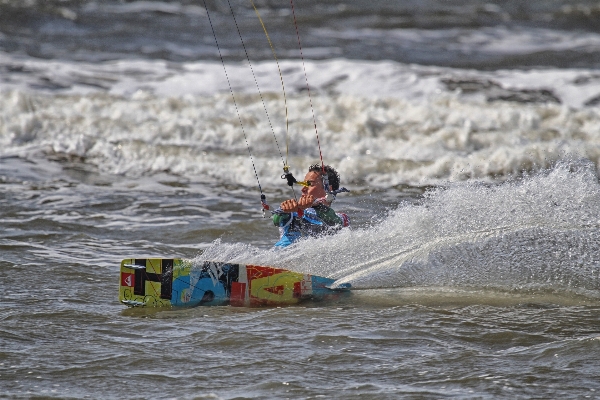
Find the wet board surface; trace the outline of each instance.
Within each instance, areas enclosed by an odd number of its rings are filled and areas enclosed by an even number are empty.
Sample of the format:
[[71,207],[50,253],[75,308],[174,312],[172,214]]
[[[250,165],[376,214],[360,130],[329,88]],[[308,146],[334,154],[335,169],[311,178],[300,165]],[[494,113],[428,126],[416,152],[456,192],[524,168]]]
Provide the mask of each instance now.
[[310,299],[321,300],[337,299],[341,293],[349,291],[347,287],[332,289],[328,287],[334,283],[334,279],[300,273],[273,267],[208,261],[196,264],[190,260],[179,259],[146,258],[144,259],[125,259],[121,261],[119,299],[122,303],[131,307],[141,306],[150,307],[186,307],[202,305],[221,305],[244,306],[287,305]]

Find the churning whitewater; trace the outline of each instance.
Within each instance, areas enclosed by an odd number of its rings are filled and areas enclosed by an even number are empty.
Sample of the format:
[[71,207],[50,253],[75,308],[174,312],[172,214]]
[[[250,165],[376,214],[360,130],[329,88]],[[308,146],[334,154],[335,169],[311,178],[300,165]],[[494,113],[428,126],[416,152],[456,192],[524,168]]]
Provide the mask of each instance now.
[[[278,56],[281,75],[251,1],[243,0],[213,1],[177,0],[1,0],[0,11],[0,397],[14,399],[47,398],[130,398],[245,399],[249,398],[430,399],[599,398],[600,346],[600,73],[600,8],[595,0],[414,1],[350,0],[340,3],[311,0],[296,1],[294,17],[288,1],[255,1]],[[333,286],[351,283],[353,290],[338,297],[287,307],[200,307],[180,309],[127,308],[119,302],[120,262],[129,258],[189,258],[197,269],[204,259],[273,266],[335,279]],[[284,157],[297,178],[321,158],[314,135],[317,124],[324,161],[339,170],[342,184],[352,191],[338,196],[332,207],[351,216],[351,229],[274,250],[279,230],[261,212],[261,190],[272,208],[294,196],[281,178]],[[280,154],[286,142],[286,99],[289,121],[289,157]],[[263,188],[259,191],[252,161]]]
[[[528,171],[543,169],[564,158],[587,158],[597,164],[600,158],[600,115],[597,108],[574,108],[558,104],[487,101],[470,94],[442,92],[434,85],[425,84],[432,77],[420,78],[415,72],[413,79],[420,82],[419,89],[429,91],[417,99],[386,97],[382,94],[377,99],[364,95],[318,92],[314,100],[315,112],[328,162],[337,167],[347,183],[379,188],[401,185],[442,185],[449,181],[472,180],[494,182]],[[9,156],[78,159],[104,173],[135,177],[164,172],[199,180],[252,187],[256,181],[248,159],[245,141],[231,96],[226,93],[206,96],[182,93],[173,88],[169,96],[157,96],[141,89],[126,97],[102,93],[53,95],[12,90],[0,99],[3,115],[0,124],[2,155]],[[280,187],[281,157],[271,129],[271,121],[279,144],[285,143],[285,111],[281,94],[264,91],[265,106],[257,94],[239,94],[237,100],[243,125],[247,134],[261,182],[270,187]],[[307,95],[288,95],[291,146],[289,165],[299,169],[319,158]],[[371,74],[377,76],[378,65],[372,65]]]

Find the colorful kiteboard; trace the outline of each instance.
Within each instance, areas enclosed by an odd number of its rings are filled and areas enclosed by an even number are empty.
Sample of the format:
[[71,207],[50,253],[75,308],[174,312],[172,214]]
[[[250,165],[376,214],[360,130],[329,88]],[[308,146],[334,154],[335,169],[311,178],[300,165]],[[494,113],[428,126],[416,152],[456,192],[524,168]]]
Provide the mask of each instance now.
[[121,262],[119,300],[124,304],[131,307],[143,306],[150,307],[192,306],[205,305],[258,306],[267,305],[285,305],[294,304],[307,299],[327,300],[336,298],[343,292],[348,291],[349,285],[332,289],[328,287],[335,282],[331,279],[272,267],[219,262],[202,262],[196,265],[191,260],[150,258],[152,259],[125,259]]

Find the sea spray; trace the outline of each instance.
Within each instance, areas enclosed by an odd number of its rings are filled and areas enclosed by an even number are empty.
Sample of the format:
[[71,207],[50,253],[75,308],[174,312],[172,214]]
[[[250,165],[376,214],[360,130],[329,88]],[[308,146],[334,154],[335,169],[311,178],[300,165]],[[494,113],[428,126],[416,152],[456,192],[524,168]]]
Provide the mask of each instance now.
[[[381,188],[399,185],[439,185],[449,181],[477,180],[484,182],[496,182],[545,168],[562,159],[584,157],[598,164],[600,157],[600,114],[595,110],[572,110],[556,105],[521,105],[509,103],[489,104],[463,101],[440,94],[424,103],[395,99],[374,100],[350,96],[320,96],[315,101],[322,128],[326,162],[336,166],[346,184],[369,185]],[[127,98],[103,94],[56,96],[12,91],[0,100],[3,112],[0,121],[0,156],[14,155],[34,160],[41,158],[77,160],[104,173],[133,177],[148,176],[165,172],[195,180],[215,181],[223,185],[254,186],[255,179],[231,101],[225,95],[170,97],[158,97],[142,92]],[[261,113],[262,104],[257,96],[239,96],[244,121],[260,179],[266,187],[280,187],[281,164],[272,135]],[[295,173],[318,159],[313,131],[304,119],[293,117],[291,123],[290,165]],[[289,96],[290,108],[297,110],[306,107],[303,97]],[[270,109],[278,110],[282,100],[276,94],[266,100]],[[275,125],[284,125],[283,113],[272,112]]]
[[336,278],[338,283],[350,283],[356,289],[423,286],[488,288],[502,290],[544,290],[579,293],[594,297],[600,296],[600,251],[596,245],[600,239],[600,188],[594,165],[586,160],[557,163],[552,169],[497,185],[486,185],[479,183],[452,183],[427,192],[417,204],[402,204],[383,218],[381,222],[364,228],[344,230],[338,234],[304,240],[286,249],[259,249],[254,246],[216,242],[199,258],[267,265]]

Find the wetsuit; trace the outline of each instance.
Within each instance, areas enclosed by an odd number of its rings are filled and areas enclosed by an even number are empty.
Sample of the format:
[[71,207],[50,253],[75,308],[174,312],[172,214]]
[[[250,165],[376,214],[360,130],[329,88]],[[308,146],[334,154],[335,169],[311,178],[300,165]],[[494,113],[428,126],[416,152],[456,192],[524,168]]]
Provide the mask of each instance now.
[[323,205],[316,205],[304,210],[302,217],[299,216],[297,212],[285,213],[280,209],[276,210],[273,216],[274,225],[279,227],[281,236],[275,246],[280,247],[285,247],[293,243],[302,237],[315,236],[331,232],[335,232],[343,227],[349,226],[349,219],[347,215],[343,213],[337,213],[330,207]]

